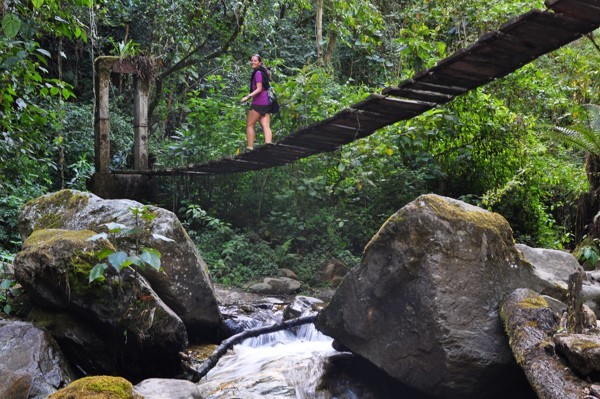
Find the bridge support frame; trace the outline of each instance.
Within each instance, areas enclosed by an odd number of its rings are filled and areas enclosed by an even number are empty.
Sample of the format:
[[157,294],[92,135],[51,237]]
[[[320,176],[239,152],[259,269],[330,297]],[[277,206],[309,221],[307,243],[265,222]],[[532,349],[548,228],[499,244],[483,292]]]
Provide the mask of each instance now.
[[91,191],[103,198],[118,198],[149,199],[154,191],[154,185],[150,177],[140,174],[117,175],[110,173],[110,129],[109,92],[112,73],[134,74],[134,134],[133,165],[135,170],[144,171],[149,169],[148,154],[148,103],[152,80],[151,62],[140,62],[139,58],[125,59],[117,57],[100,57],[95,60],[97,74],[95,82],[96,94],[96,109],[94,117],[94,131],[95,173],[88,185]]

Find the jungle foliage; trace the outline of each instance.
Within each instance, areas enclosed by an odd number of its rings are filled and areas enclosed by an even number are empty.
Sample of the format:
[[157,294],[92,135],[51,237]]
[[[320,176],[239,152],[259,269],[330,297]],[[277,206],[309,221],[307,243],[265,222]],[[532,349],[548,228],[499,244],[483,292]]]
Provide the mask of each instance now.
[[[0,207],[0,251],[18,251],[17,217],[20,205],[31,198],[65,187],[84,189],[86,180],[93,174],[93,58],[103,55],[146,55],[154,60],[155,78],[150,107],[150,146],[156,166],[180,165],[234,155],[244,146],[246,110],[238,101],[247,92],[250,56],[258,52],[274,72],[273,81],[282,109],[271,121],[276,141],[302,126],[326,118],[388,85],[395,85],[476,40],[479,35],[532,8],[543,8],[543,1],[430,0],[426,1],[352,0],[202,1],[10,0],[0,5]],[[584,163],[585,151],[556,140],[556,126],[572,130],[585,123],[594,104],[600,104],[598,66],[600,55],[593,34],[527,65],[510,75],[411,120],[388,127],[354,144],[280,168],[227,176],[160,178],[160,205],[176,212],[187,226],[217,280],[236,285],[287,266],[315,285],[322,262],[334,257],[355,265],[365,244],[392,213],[421,194],[433,192],[457,198],[501,213],[511,224],[517,241],[550,248],[573,248],[575,217],[580,196],[589,190]],[[129,168],[132,143],[132,77],[115,74],[111,88],[112,169]]]

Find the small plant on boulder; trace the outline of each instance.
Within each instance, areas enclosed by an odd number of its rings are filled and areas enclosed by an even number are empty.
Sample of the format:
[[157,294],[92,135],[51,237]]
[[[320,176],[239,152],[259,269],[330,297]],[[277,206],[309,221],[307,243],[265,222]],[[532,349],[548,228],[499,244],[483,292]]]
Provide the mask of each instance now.
[[[136,266],[143,270],[147,265],[157,270],[161,270],[160,252],[154,248],[142,247],[140,243],[141,239],[146,235],[151,235],[154,239],[158,239],[166,241],[174,241],[164,236],[150,232],[150,223],[154,220],[155,214],[146,206],[141,207],[130,207],[129,209],[135,218],[135,226],[132,228],[122,224],[113,222],[104,224],[108,231],[97,234],[87,240],[94,241],[101,239],[109,240],[117,249],[105,248],[98,251],[96,255],[99,262],[91,270],[89,276],[89,284],[95,281],[104,282],[104,273],[111,265],[119,274],[124,268]],[[125,250],[118,250],[124,246],[129,247]]]

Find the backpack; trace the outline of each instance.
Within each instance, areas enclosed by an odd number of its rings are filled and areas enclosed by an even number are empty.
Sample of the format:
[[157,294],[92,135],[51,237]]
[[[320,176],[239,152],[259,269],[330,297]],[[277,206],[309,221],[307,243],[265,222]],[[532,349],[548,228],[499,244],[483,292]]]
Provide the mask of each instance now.
[[270,112],[274,114],[274,113],[278,113],[280,108],[278,101],[277,96],[273,88],[273,87],[270,86],[267,91],[269,102],[270,108]]

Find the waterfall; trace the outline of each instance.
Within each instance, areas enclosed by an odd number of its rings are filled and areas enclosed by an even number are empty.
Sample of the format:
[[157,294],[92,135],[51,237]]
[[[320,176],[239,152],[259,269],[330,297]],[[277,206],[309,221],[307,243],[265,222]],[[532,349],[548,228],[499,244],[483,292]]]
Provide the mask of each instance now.
[[226,355],[221,358],[218,363],[199,384],[201,390],[207,399],[242,398],[265,398],[330,399],[331,397],[327,392],[319,393],[317,387],[324,368],[324,364],[329,357],[337,353],[331,346],[332,339],[319,332],[312,324],[299,326],[295,331],[280,331],[245,340]]
[[[280,331],[245,340],[231,348],[198,384],[199,390],[205,399],[281,399],[285,398],[302,399],[427,399],[423,395],[407,388],[366,360],[347,352],[338,352],[332,348],[333,339],[319,332],[313,324],[305,324],[289,330]],[[296,297],[295,302],[305,303],[300,307],[284,304],[280,301],[269,298],[254,302],[238,303],[222,307],[221,311],[226,317],[225,323],[231,334],[239,333],[245,330],[280,322],[286,309],[293,307],[299,311],[287,317],[303,316],[314,311],[311,302],[314,298]]]

